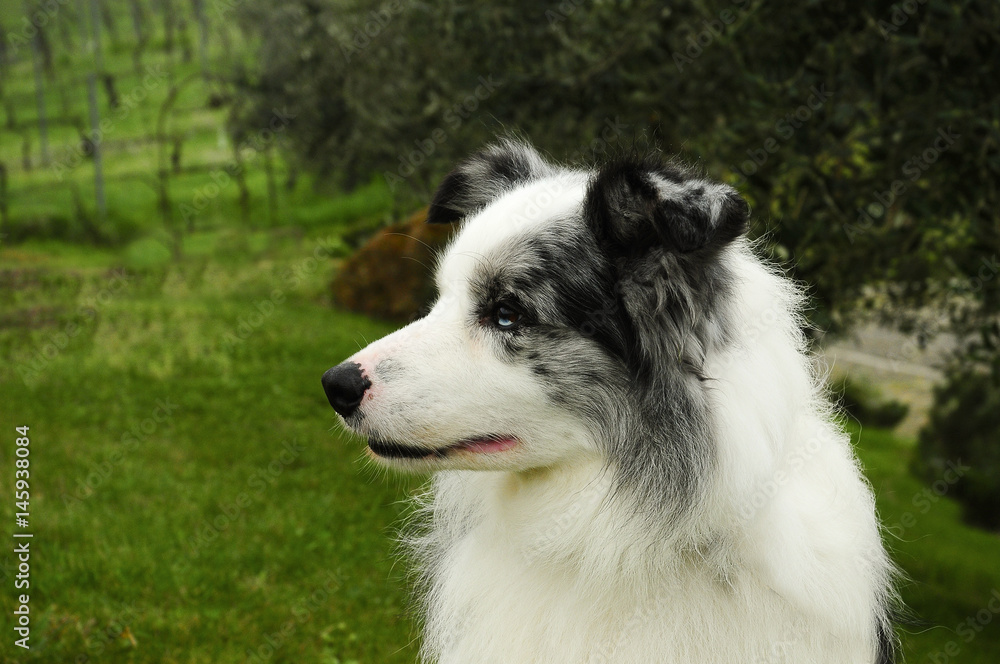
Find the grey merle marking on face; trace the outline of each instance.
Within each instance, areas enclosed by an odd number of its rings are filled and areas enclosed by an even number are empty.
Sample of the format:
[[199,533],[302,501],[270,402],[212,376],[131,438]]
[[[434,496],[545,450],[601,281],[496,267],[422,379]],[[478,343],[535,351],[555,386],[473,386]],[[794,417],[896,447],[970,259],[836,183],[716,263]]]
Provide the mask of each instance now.
[[460,163],[454,170],[445,177],[434,196],[428,210],[427,223],[452,223],[480,210],[503,193],[523,183],[552,172],[551,168],[532,150],[524,150],[522,146],[512,141],[504,141],[496,145],[488,147]]
[[[469,281],[478,319],[502,305],[515,307],[525,321],[510,331],[493,330],[501,356],[512,362],[524,362],[538,379],[551,386],[550,399],[591,419],[597,427],[612,431],[610,455],[619,470],[619,481],[641,491],[675,487],[664,499],[687,504],[695,497],[699,480],[714,460],[705,391],[710,380],[703,367],[706,351],[725,340],[729,323],[724,314],[733,278],[720,256],[722,250],[745,231],[750,208],[732,187],[704,179],[686,168],[648,156],[619,157],[586,176],[588,184],[578,212],[529,229],[490,249]],[[443,181],[430,208],[429,222],[455,222],[474,215],[507,192],[540,179],[566,172],[546,163],[532,148],[508,140],[467,158]]]

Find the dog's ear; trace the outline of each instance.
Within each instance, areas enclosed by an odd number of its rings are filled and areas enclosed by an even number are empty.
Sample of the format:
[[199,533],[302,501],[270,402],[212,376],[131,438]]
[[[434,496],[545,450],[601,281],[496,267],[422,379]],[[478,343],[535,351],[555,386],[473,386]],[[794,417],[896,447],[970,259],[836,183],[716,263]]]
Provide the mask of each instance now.
[[483,149],[462,161],[453,171],[446,176],[438,188],[429,207],[427,223],[454,223],[482,209],[506,191],[551,172],[552,168],[531,145],[507,139]]
[[724,246],[745,232],[749,213],[749,206],[736,190],[727,185],[694,177],[679,167],[659,164],[654,158],[617,160],[603,167],[590,182],[584,206],[587,221],[599,242],[618,255],[638,255],[656,245],[670,251],[685,253]]

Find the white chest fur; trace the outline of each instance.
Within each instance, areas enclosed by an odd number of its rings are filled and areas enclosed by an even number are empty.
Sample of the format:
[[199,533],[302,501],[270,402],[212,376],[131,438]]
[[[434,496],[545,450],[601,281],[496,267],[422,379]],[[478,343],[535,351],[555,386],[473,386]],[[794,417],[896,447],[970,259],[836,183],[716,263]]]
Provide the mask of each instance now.
[[813,607],[796,606],[770,587],[765,573],[741,558],[739,542],[728,541],[685,549],[675,541],[651,537],[653,530],[631,515],[622,513],[598,464],[592,460],[552,476],[517,477],[505,474],[445,473],[438,477],[434,528],[420,543],[419,555],[431,561],[426,598],[425,656],[438,664],[516,664],[541,663],[580,664],[673,662],[730,663],[871,663],[874,659],[871,633],[849,633]]

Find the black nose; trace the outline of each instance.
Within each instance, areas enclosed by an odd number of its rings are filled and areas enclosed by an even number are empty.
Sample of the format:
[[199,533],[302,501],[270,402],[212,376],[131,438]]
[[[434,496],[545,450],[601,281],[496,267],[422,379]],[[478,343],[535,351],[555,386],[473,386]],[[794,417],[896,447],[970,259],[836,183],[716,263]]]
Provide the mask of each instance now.
[[336,412],[345,418],[354,413],[360,404],[367,389],[371,386],[371,382],[363,375],[360,364],[344,362],[326,371],[321,379],[326,394],[331,405]]

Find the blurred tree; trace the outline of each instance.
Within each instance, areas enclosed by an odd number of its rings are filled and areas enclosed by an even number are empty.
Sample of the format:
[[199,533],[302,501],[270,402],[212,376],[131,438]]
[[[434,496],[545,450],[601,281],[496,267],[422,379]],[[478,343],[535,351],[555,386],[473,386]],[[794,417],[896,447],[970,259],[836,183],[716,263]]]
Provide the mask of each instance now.
[[139,0],[129,0],[129,6],[134,34],[133,57],[133,66],[134,70],[137,75],[142,72],[142,60],[143,54],[149,42],[150,31],[145,25],[148,19],[146,12],[142,4]]
[[347,187],[382,176],[403,200],[426,201],[434,184],[453,162],[503,131],[520,131],[555,157],[587,161],[608,150],[630,149],[636,136],[686,158],[740,187],[755,208],[756,229],[776,258],[811,285],[815,306],[811,314],[818,326],[836,331],[860,313],[874,314],[927,338],[948,327],[967,339],[995,323],[1000,309],[997,256],[1000,251],[1000,75],[1000,4],[992,0],[835,0],[792,3],[680,1],[666,6],[653,0],[540,2],[511,0],[498,7],[455,2],[411,3],[400,0],[295,0],[277,5],[266,0],[248,0],[236,9],[240,24],[259,47],[255,66],[236,73],[243,94],[232,121],[241,132],[266,126],[275,108],[291,108],[297,115],[286,131],[286,144],[303,165]]
[[5,123],[5,128],[12,131],[16,129],[17,125],[16,107],[11,96],[6,93],[5,83],[8,79],[11,66],[9,59],[9,49],[7,33],[2,24],[0,27],[0,75],[0,103],[3,106],[6,118]]
[[930,336],[947,322],[962,322],[969,331],[1000,307],[995,279],[974,292],[967,286],[1000,246],[998,178],[1000,171],[1000,76],[1000,4],[989,0],[911,0],[898,4],[852,0],[772,5],[756,2],[679,2],[667,7],[656,1],[540,3],[524,0],[477,8],[458,2],[299,0],[278,5],[263,0],[249,0],[237,9],[241,25],[260,44],[256,67],[238,72],[244,100],[234,110],[234,123],[247,131],[266,126],[274,108],[293,107],[298,114],[287,130],[291,151],[307,166],[348,187],[381,175],[404,198],[426,200],[433,184],[453,162],[502,131],[519,130],[556,157],[585,161],[608,149],[630,148],[634,136],[644,134],[672,153],[706,161],[706,169],[740,186],[756,208],[759,229],[776,255],[814,286],[817,323],[834,328],[860,306],[888,312],[895,320],[932,299],[964,313],[944,321],[903,320]]
[[347,187],[380,174],[403,200],[427,200],[434,182],[458,159],[502,131],[519,131],[559,159],[591,160],[607,150],[629,149],[635,136],[704,163],[706,170],[739,186],[755,208],[756,232],[775,257],[812,286],[814,322],[825,329],[840,330],[858,315],[873,315],[925,339],[947,329],[956,333],[961,345],[937,394],[931,425],[921,434],[921,466],[929,480],[947,459],[963,454],[979,467],[956,492],[977,522],[997,524],[981,516],[997,509],[998,486],[982,481],[995,468],[998,448],[994,403],[1000,363],[1000,216],[1000,4],[992,0],[835,0],[792,3],[679,1],[667,7],[653,0],[541,3],[523,0],[476,8],[453,0],[431,5],[390,0],[295,0],[276,7],[265,0],[249,0],[238,9],[239,24],[260,44],[256,67],[236,74],[245,95],[232,114],[238,132],[266,126],[275,108],[291,107],[296,119],[286,130],[287,145],[302,164]]
[[1000,325],[979,339],[960,362],[951,367],[944,383],[935,388],[935,401],[930,413],[930,423],[920,432],[919,445],[920,456],[916,461],[916,469],[938,496],[948,493],[963,503],[965,520],[973,524],[1000,531],[1000,417],[1000,355],[996,352],[1000,341]]

